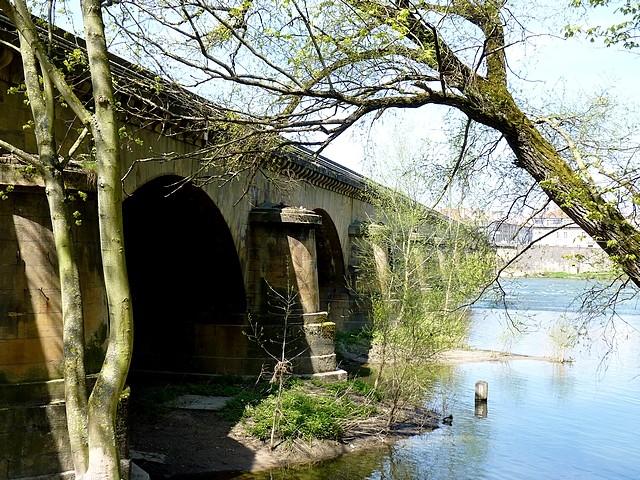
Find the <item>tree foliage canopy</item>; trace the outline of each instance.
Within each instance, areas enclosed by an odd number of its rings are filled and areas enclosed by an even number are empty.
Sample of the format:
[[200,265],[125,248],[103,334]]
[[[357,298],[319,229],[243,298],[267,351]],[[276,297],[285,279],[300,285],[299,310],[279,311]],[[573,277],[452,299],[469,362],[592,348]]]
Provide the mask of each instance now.
[[571,4],[574,8],[599,7],[615,7],[616,21],[609,25],[598,25],[586,27],[569,25],[566,29],[567,36],[572,36],[578,34],[584,34],[592,41],[601,38],[607,46],[620,45],[628,49],[634,49],[640,46],[639,40],[640,10],[640,2],[629,0],[622,1],[602,0],[572,0]]
[[388,1],[384,0],[212,0],[154,2],[135,0],[115,3],[109,10],[128,46],[136,45],[139,61],[181,83],[222,101],[249,122],[296,141],[324,146],[362,119],[381,115],[389,109],[414,109],[435,104],[461,112],[472,125],[484,125],[512,150],[514,164],[528,173],[543,191],[579,225],[617,262],[636,284],[640,286],[640,235],[634,215],[640,198],[635,186],[638,172],[634,146],[616,151],[617,158],[589,157],[587,162],[574,135],[581,130],[568,127],[580,124],[580,117],[568,122],[563,117],[550,114],[542,116],[530,114],[516,101],[508,57],[538,32],[531,30],[535,16],[547,13],[528,4],[499,0]]

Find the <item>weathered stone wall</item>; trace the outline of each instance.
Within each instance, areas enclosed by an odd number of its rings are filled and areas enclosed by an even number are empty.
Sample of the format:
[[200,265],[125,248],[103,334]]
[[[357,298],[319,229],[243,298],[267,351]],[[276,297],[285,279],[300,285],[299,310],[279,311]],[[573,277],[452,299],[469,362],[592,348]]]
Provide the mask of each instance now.
[[[52,480],[73,479],[73,463],[69,445],[64,398],[64,380],[51,380],[44,382],[5,384],[0,384],[0,479],[30,480],[43,479]],[[118,407],[118,419],[116,426],[119,453],[124,469],[129,467],[129,446],[127,421],[128,411],[128,396],[124,394]],[[88,378],[90,384],[93,378]]]
[[[290,178],[284,175],[275,183],[272,175],[268,178],[259,171],[251,180],[245,175],[239,175],[233,180],[225,183],[211,182],[202,186],[203,191],[211,198],[223,217],[233,239],[247,290],[251,289],[250,229],[249,216],[252,209],[267,204],[300,207],[322,213],[323,222],[319,230],[330,228],[337,241],[331,243],[331,257],[319,258],[318,271],[320,275],[334,264],[343,266],[338,275],[334,275],[329,285],[321,283],[320,302],[341,331],[362,324],[350,322],[355,306],[347,288],[350,276],[354,271],[351,265],[354,237],[349,237],[349,228],[355,222],[366,222],[374,212],[374,207],[363,199],[319,186],[304,179]],[[198,164],[191,160],[159,162],[155,161],[132,163],[136,160],[152,157],[161,150],[174,152],[187,153],[195,147],[180,142],[177,138],[164,137],[150,130],[131,130],[132,134],[141,140],[141,144],[130,144],[123,156],[124,171],[129,171],[124,184],[126,193],[133,195],[143,185],[166,176],[184,177],[213,175],[221,172],[198,172]]]
[[63,401],[64,395],[64,386],[61,380],[23,384],[8,384],[0,385],[0,478],[17,479],[52,474],[59,474],[70,471],[73,467],[68,445],[68,435]]
[[252,210],[250,217],[251,230],[248,292],[252,326],[267,332],[261,344],[259,338],[252,350],[256,352],[267,347],[274,358],[281,358],[283,345],[287,359],[294,359],[294,373],[301,374],[328,373],[336,370],[336,358],[334,346],[335,334],[335,323],[328,321],[327,312],[320,312],[320,293],[318,278],[316,234],[321,225],[322,217],[309,210],[292,207],[266,206]]
[[[580,248],[543,245],[534,245],[525,252],[511,265],[506,269],[505,274],[514,276],[541,275],[546,273],[559,272],[570,274],[577,274],[608,271],[612,269],[612,263],[604,252],[599,248]],[[519,251],[515,248],[500,247],[497,251],[499,257],[505,262],[514,257]]]
[[[18,183],[14,191],[9,193],[6,200],[0,200],[0,478],[15,479],[64,472],[72,469],[69,451],[64,402],[64,389],[61,377],[62,349],[62,320],[57,260],[44,188],[34,186],[31,178],[15,178],[19,174],[14,167],[0,164],[0,183]],[[74,235],[78,245],[87,341],[87,364],[90,371],[96,371],[102,361],[106,327],[106,307],[98,247],[95,198],[90,195],[86,202],[77,198],[72,203],[82,224],[74,227]],[[19,184],[32,183],[29,187]]]
[[[61,378],[60,367],[62,357],[62,320],[56,254],[46,198],[42,188],[17,186],[7,199],[0,202],[0,382],[30,382]],[[72,203],[82,224],[74,227],[74,235],[78,246],[89,363],[94,369],[101,363],[102,347],[105,339],[106,305],[102,280],[97,229],[95,198],[90,196],[85,202],[77,198]]]
[[[302,207],[309,210],[322,210],[333,222],[339,241],[340,252],[333,253],[342,257],[342,263],[347,266],[350,256],[351,244],[349,236],[349,226],[356,221],[367,221],[374,211],[373,206],[364,200],[313,184],[303,179],[290,178],[283,175],[278,182],[274,182],[273,174],[269,177],[258,172],[251,179],[241,174],[230,182],[211,182],[203,185],[203,189],[219,209],[227,224],[235,243],[244,274],[246,279],[249,266],[248,259],[249,213],[254,208],[268,203],[296,207]],[[142,143],[129,145],[123,156],[124,171],[130,171],[125,180],[124,186],[126,194],[134,194],[138,188],[153,180],[163,176],[174,175],[187,178],[219,174],[215,171],[198,173],[199,165],[193,160],[168,161],[164,162],[152,161],[132,164],[136,160],[152,157],[158,152],[164,151],[186,153],[195,148],[173,138],[165,137],[147,130],[132,130],[131,134],[140,139]]]

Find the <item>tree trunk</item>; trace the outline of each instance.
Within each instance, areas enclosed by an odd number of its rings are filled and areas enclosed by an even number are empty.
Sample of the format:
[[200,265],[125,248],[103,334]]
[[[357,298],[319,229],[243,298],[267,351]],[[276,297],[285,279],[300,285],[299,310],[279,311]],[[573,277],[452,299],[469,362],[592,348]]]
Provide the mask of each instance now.
[[[73,223],[64,182],[62,167],[57,158],[54,133],[55,103],[55,94],[48,77],[45,73],[40,78],[35,52],[32,45],[19,35],[21,54],[29,103],[35,124],[34,131],[38,147],[38,169],[43,176],[51,220],[59,272],[63,322],[63,343],[65,395],[65,404],[70,444],[76,474],[81,475],[86,471],[88,462],[87,439],[87,397],[84,359],[85,345],[83,309],[75,242],[72,229]],[[19,3],[17,8],[24,11],[25,5]],[[19,29],[29,27],[26,25],[18,25]]]
[[63,341],[65,396],[65,405],[70,444],[76,476],[81,476],[86,471],[88,463],[87,436],[87,396],[84,358],[85,344],[83,311],[75,242],[73,238],[71,217],[67,203],[62,173],[46,166],[44,176],[46,193],[49,206],[59,271],[63,320]]
[[617,204],[609,203],[576,171],[571,168],[549,141],[545,139],[532,122],[518,107],[506,87],[480,81],[475,102],[465,104],[455,103],[450,105],[459,108],[475,121],[491,127],[502,133],[516,156],[517,166],[527,171],[550,198],[605,251],[608,255],[629,277],[636,286],[640,286],[640,231],[629,222],[621,212]]
[[104,29],[99,0],[83,0],[82,10],[95,107],[94,121],[92,128],[98,166],[98,209],[103,268],[109,311],[109,333],[106,357],[89,400],[89,470],[86,478],[110,480],[121,478],[115,431],[116,408],[127,377],[133,347],[133,319],[124,250],[121,173],[118,129],[110,68],[105,41]]
[[640,233],[622,214],[617,205],[609,203],[597,192],[576,172],[570,169],[554,148],[542,136],[531,122],[527,121],[518,128],[517,135],[506,137],[518,160],[519,165],[535,179],[545,192],[572,220],[594,239],[616,264],[620,266],[633,282],[640,288]]

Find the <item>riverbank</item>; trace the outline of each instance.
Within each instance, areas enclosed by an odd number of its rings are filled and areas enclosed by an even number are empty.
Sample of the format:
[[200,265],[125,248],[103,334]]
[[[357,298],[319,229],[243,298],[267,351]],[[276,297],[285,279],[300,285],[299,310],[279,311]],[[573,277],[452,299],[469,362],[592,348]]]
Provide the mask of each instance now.
[[499,362],[523,360],[531,360],[555,363],[567,362],[568,360],[556,357],[524,355],[506,352],[492,350],[472,349],[455,349],[442,352],[436,356],[434,361],[439,364],[448,365],[453,365],[484,362]]
[[318,462],[363,449],[373,449],[394,443],[404,438],[430,431],[439,426],[440,419],[430,411],[407,410],[401,413],[401,421],[388,431],[386,427],[386,416],[380,415],[359,423],[357,428],[347,432],[342,441],[324,440],[304,441],[300,440],[289,444],[281,443],[272,451],[268,444],[247,434],[242,424],[222,420],[215,411],[177,409],[163,415],[152,423],[137,424],[131,433],[132,460],[150,474],[152,479],[185,479],[204,475],[224,472],[257,471],[280,467],[287,467]]
[[[377,415],[354,424],[340,441],[328,440],[300,441],[279,444],[272,450],[268,444],[249,435],[241,423],[222,419],[214,409],[177,408],[155,417],[132,419],[131,440],[132,460],[150,474],[152,479],[185,479],[205,475],[209,478],[232,478],[232,472],[265,470],[273,468],[315,463],[359,450],[380,448],[397,442],[405,438],[427,432],[439,427],[444,420],[436,413],[420,408],[405,408],[398,413],[398,420],[392,428],[387,428],[389,405],[381,404]],[[547,357],[534,357],[484,350],[452,350],[438,355],[437,364],[456,364],[492,361],[531,360],[554,361]],[[221,476],[215,477],[216,471]]]

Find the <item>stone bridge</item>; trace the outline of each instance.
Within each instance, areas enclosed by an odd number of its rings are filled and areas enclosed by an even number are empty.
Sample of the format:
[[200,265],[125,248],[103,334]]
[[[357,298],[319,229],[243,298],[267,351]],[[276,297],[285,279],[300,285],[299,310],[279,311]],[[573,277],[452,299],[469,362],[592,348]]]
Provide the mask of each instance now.
[[[292,304],[289,311],[291,358],[303,352],[295,371],[304,374],[335,372],[336,362],[331,339],[333,328],[348,329],[359,322],[349,286],[353,279],[353,242],[359,225],[372,211],[372,206],[362,200],[366,180],[332,162],[300,151],[283,162],[288,172],[277,176],[258,174],[253,177],[199,186],[193,175],[198,166],[189,161],[132,163],[141,152],[132,151],[125,155],[126,168],[132,167],[124,183],[127,194],[123,206],[126,247],[135,318],[135,348],[132,369],[201,373],[258,374],[266,359],[264,347],[281,337],[285,313],[279,310],[286,303]],[[1,278],[0,329],[0,372],[4,383],[42,381],[59,377],[61,361],[61,307],[55,250],[43,185],[16,164],[3,163],[0,190],[11,184],[15,188],[0,205]],[[97,368],[106,332],[106,305],[101,276],[94,189],[89,174],[69,174],[77,189],[89,193],[86,201],[75,200],[82,224],[75,229],[79,244],[89,344]],[[269,338],[251,339],[254,328],[261,328]],[[150,141],[158,140],[155,133],[138,131],[138,135]],[[300,345],[300,334],[308,341]],[[303,332],[295,331],[299,323]]]
[[[301,149],[292,150],[267,168],[242,173],[227,181],[217,182],[200,176],[201,165],[196,159],[156,162],[139,160],[167,152],[191,152],[204,141],[166,133],[162,127],[132,123],[126,128],[140,140],[123,148],[124,190],[124,229],[135,320],[135,343],[132,371],[256,375],[272,361],[273,347],[286,340],[289,355],[296,358],[294,373],[313,375],[339,375],[333,344],[335,329],[346,330],[362,324],[350,288],[354,278],[354,239],[374,208],[366,200],[367,179],[325,158],[316,157]],[[61,298],[57,262],[43,182],[7,154],[0,161],[0,192],[14,187],[0,203],[0,478],[27,478],[70,470],[63,403]],[[66,178],[71,190],[87,193],[86,201],[75,195],[71,201],[80,221],[74,232],[78,243],[87,340],[88,369],[95,372],[101,364],[108,325],[98,240],[95,174],[69,171]],[[6,49],[0,52],[0,138],[28,152],[38,152],[31,129],[22,128],[30,121],[30,112],[19,95],[7,95],[8,88],[20,82],[20,61]],[[75,122],[62,111],[57,124],[60,145],[68,141]]]

